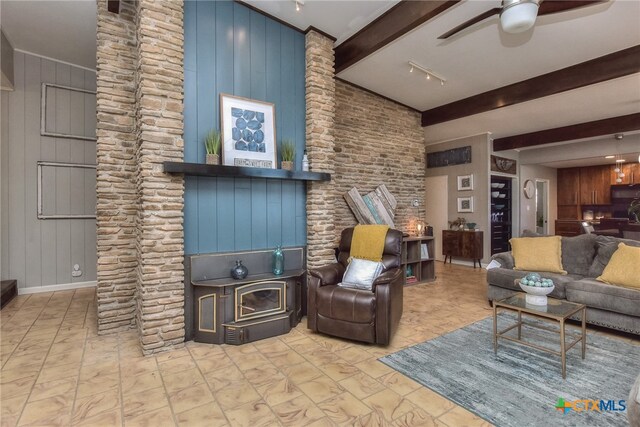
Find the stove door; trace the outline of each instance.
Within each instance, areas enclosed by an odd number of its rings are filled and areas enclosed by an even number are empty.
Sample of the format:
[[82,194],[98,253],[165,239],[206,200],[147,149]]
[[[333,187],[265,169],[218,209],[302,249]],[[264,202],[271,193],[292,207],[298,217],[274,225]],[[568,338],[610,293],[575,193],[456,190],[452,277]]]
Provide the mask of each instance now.
[[282,281],[271,281],[267,282],[260,282],[242,286],[235,288],[235,301],[236,305],[235,314],[235,322],[251,319],[274,315],[285,312],[287,307],[286,300],[286,282]]

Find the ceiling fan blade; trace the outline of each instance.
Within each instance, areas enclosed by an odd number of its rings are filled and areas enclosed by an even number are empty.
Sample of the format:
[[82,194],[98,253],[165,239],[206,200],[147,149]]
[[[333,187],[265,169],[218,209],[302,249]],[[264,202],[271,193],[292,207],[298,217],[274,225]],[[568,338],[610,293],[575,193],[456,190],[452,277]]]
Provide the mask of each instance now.
[[607,0],[547,0],[540,3],[538,11],[538,16],[546,15],[551,14],[562,12],[570,10],[594,5],[606,2]]
[[485,12],[461,24],[449,31],[438,37],[438,39],[446,39],[463,30],[494,15],[498,15],[503,8],[497,7]]

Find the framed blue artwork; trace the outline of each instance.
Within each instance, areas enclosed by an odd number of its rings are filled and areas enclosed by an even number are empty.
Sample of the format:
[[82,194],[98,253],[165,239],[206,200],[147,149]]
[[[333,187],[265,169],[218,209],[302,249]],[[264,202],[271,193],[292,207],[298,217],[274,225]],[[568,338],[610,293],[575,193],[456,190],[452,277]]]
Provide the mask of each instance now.
[[267,168],[277,168],[277,154],[275,128],[275,109],[274,104],[224,94],[220,94],[220,109],[223,147],[222,154],[222,165]]

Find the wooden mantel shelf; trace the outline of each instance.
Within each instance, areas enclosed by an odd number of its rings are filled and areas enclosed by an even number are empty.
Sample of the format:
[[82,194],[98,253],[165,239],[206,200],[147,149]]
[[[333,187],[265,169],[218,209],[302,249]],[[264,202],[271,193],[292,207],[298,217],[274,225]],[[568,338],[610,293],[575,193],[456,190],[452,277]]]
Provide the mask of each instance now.
[[329,173],[315,172],[291,171],[279,169],[275,169],[213,165],[197,163],[169,162],[163,162],[164,172],[172,174],[182,174],[190,176],[229,177],[248,177],[274,179],[309,181],[331,181],[331,176]]

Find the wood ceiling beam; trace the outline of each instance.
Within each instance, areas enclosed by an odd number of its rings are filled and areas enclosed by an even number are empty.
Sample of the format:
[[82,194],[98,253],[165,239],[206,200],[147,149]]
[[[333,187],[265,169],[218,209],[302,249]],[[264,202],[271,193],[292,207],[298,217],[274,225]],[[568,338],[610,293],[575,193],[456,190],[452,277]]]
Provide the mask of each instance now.
[[523,148],[560,142],[631,131],[640,129],[640,112],[628,115],[593,121],[523,134],[496,139],[492,142],[494,151],[500,151]]
[[119,14],[120,6],[120,1],[118,0],[107,0],[107,8],[109,12]]
[[422,126],[428,126],[496,109],[582,87],[640,72],[640,44],[632,47],[529,79],[424,111],[422,115]]
[[335,72],[338,73],[342,71],[410,31],[420,25],[436,16],[458,3],[460,0],[419,1],[403,0],[339,45],[335,50]]

